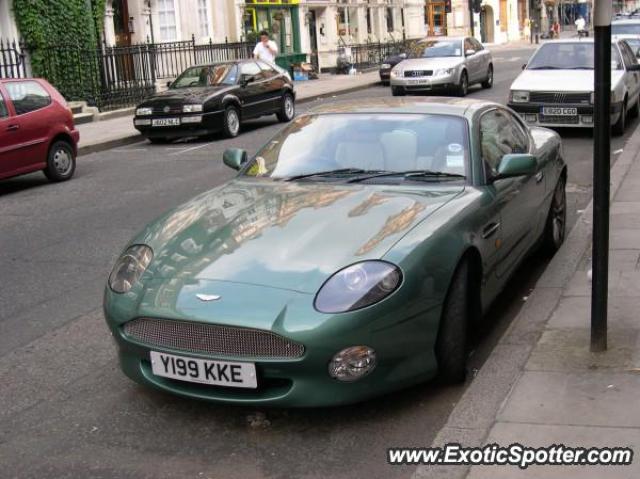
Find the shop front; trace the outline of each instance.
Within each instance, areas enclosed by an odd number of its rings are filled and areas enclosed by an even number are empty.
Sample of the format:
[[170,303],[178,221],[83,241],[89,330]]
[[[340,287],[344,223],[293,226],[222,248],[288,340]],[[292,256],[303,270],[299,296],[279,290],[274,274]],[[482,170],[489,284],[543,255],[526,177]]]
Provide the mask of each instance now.
[[258,34],[263,30],[267,31],[278,46],[279,54],[275,62],[284,68],[289,69],[292,63],[307,61],[306,54],[301,52],[300,39],[300,27],[299,6],[300,0],[245,0],[243,21],[245,38],[250,41],[258,41]]
[[426,0],[425,7],[425,23],[427,27],[427,36],[440,36],[447,35],[447,3],[442,0]]

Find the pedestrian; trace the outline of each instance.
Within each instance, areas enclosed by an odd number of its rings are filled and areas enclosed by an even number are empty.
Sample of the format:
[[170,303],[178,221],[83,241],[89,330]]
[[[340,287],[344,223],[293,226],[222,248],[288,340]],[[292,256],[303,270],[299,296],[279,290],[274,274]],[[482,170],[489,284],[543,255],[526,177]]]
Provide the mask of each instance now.
[[560,25],[558,21],[556,20],[553,25],[553,34],[554,38],[559,39],[560,37]]
[[588,36],[588,32],[586,29],[586,23],[583,17],[579,15],[579,17],[575,22],[577,29],[578,36],[584,36],[582,35]]
[[524,24],[524,39],[528,41],[531,37],[531,27],[530,29],[531,22],[529,18],[526,18]]
[[277,44],[274,41],[270,40],[268,32],[263,30],[259,35],[260,40],[256,45],[254,49],[253,54],[255,59],[263,60],[272,63],[274,63],[278,50]]

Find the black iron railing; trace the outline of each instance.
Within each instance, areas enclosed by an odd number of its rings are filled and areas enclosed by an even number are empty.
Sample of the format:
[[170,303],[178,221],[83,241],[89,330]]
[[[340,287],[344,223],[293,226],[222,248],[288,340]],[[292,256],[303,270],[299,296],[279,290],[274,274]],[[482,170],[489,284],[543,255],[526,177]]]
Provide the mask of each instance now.
[[387,57],[401,53],[407,50],[414,40],[404,40],[404,41],[377,43],[370,42],[358,44],[342,44],[336,51],[320,53],[332,53],[336,55],[336,68],[339,73],[345,73],[352,67],[361,70],[377,67],[384,62]]
[[26,64],[25,60],[24,45],[17,41],[4,40],[0,38],[0,78],[22,78],[28,76]]

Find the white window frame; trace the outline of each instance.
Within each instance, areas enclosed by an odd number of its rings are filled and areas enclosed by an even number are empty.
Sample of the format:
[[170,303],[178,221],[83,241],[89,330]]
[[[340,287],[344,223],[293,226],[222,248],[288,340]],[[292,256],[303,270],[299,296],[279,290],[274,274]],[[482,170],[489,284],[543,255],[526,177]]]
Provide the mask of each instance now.
[[[210,4],[210,0],[197,0],[198,22],[198,36],[202,39],[213,39],[213,10]],[[207,22],[206,27],[206,34],[203,35],[202,25],[201,6],[201,1],[203,3],[205,10],[206,20]]]
[[[161,42],[172,42],[181,40],[180,17],[180,13],[175,0],[155,0],[155,15],[157,19],[158,37]],[[175,31],[175,37],[171,38],[163,38],[163,26],[160,21],[160,12],[159,1],[171,3],[173,6],[173,11],[175,23],[174,25]]]

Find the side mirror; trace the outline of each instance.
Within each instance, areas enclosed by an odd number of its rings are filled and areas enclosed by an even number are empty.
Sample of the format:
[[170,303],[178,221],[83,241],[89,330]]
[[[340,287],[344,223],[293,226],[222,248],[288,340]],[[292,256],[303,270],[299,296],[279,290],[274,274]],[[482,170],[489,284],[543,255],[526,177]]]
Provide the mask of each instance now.
[[522,65],[522,70],[525,70],[527,66],[526,62],[525,64]]
[[240,170],[242,166],[247,160],[247,153],[245,150],[237,148],[231,148],[224,151],[223,156],[223,161],[225,165],[231,168],[236,170]]
[[240,76],[240,85],[244,87],[246,86],[254,80],[254,75],[244,74]]
[[172,81],[167,81],[166,85],[168,89],[169,88],[170,88],[172,84]]
[[472,49],[469,49],[465,51],[465,55],[468,56],[472,56],[476,54],[476,51]]
[[506,154],[501,160],[498,166],[498,174],[492,178],[492,181],[507,178],[523,176],[529,176],[535,174],[538,170],[538,162],[536,156],[529,154]]

